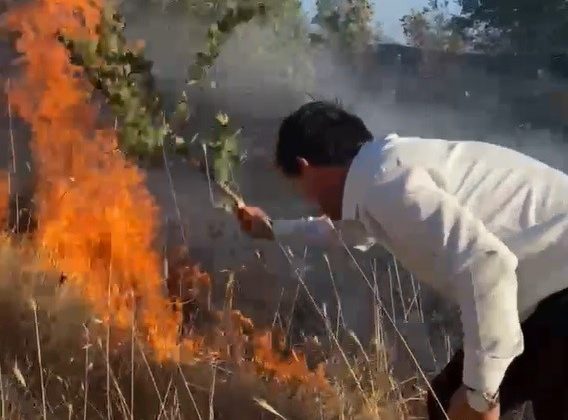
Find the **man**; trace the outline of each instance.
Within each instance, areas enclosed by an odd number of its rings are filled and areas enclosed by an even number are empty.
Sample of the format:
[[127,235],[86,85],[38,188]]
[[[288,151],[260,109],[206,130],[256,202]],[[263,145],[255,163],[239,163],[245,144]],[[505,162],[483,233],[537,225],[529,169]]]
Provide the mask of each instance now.
[[[536,160],[509,149],[485,143],[399,137],[392,135],[376,141],[360,119],[335,105],[323,102],[312,102],[303,106],[284,120],[280,128],[276,152],[276,163],[280,170],[297,185],[306,197],[319,205],[324,215],[335,221],[361,226],[367,234],[393,253],[419,279],[459,305],[464,336],[464,346],[432,383],[437,399],[430,395],[428,401],[429,418],[458,420],[476,419],[491,420],[527,401],[532,401],[537,420],[568,419],[568,176]],[[332,238],[333,224],[325,217],[288,221],[271,221],[260,208],[242,206],[237,212],[243,229],[255,238],[285,238],[291,235],[311,240]]]

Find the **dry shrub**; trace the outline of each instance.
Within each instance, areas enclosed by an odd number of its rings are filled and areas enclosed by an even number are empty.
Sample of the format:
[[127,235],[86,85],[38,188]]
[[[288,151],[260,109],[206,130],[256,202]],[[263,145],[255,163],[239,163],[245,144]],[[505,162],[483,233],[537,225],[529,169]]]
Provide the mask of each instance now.
[[[227,419],[340,419],[402,418],[396,414],[401,409],[377,404],[372,408],[365,404],[371,397],[381,404],[385,399],[378,394],[362,395],[339,362],[335,366],[336,379],[332,393],[315,393],[297,383],[269,380],[246,363],[217,362],[195,359],[193,363],[180,365],[174,362],[156,363],[150,350],[129,331],[110,329],[94,317],[90,308],[70,282],[62,282],[58,272],[45,273],[38,263],[38,256],[24,243],[15,246],[12,240],[3,237],[0,247],[0,329],[1,393],[3,412],[6,418],[39,418],[45,408],[48,417],[58,418]],[[366,361],[356,367],[358,376],[364,377]],[[375,388],[388,385],[374,380]],[[125,334],[131,334],[132,340],[124,340]]]
[[[80,418],[84,416],[86,403],[87,418],[108,417],[109,412],[117,418],[130,418],[134,400],[134,418],[156,418],[161,411],[164,418],[199,418],[189,393],[193,396],[201,417],[207,419],[211,397],[216,418],[234,418],[236,412],[246,418],[260,418],[264,410],[252,398],[274,400],[274,395],[285,396],[285,389],[277,392],[278,385],[270,386],[255,375],[231,373],[229,367],[198,361],[180,368],[174,363],[156,364],[147,348],[135,338],[133,348],[130,341],[117,346],[106,347],[106,327],[92,316],[90,309],[70,284],[60,282],[60,277],[55,273],[44,273],[34,268],[35,255],[12,247],[5,239],[0,253],[0,326],[5,333],[0,336],[0,350],[2,365],[3,398],[5,409],[19,417],[34,418],[42,412],[42,387],[45,393],[46,409],[50,417],[63,418]],[[291,418],[310,418],[316,407],[310,408],[309,402],[286,395],[282,411]],[[125,332],[112,329],[110,333],[111,344],[115,334],[122,336]],[[111,389],[107,391],[107,371]],[[35,338],[39,339],[39,353]],[[275,401],[274,406],[283,405]],[[40,370],[43,374],[43,386]]]

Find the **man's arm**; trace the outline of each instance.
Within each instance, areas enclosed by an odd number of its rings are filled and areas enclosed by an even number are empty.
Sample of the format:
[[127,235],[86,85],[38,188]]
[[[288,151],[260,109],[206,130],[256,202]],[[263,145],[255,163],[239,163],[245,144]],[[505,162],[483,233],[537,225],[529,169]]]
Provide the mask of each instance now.
[[411,253],[422,253],[421,260],[427,262],[426,267],[415,267],[419,272],[421,268],[434,270],[436,276],[444,277],[453,285],[460,308],[464,334],[464,364],[463,381],[466,386],[484,392],[493,393],[497,391],[511,361],[523,351],[523,339],[518,315],[517,302],[516,256],[466,208],[462,207],[456,198],[439,188],[425,169],[401,169],[393,171],[376,180],[363,203],[363,210],[382,227],[392,243],[393,251],[411,249]]
[[289,220],[272,220],[271,223],[275,239],[281,242],[299,242],[306,245],[319,246],[326,246],[335,242],[336,237],[334,225],[328,217],[323,216],[315,218],[313,217]]
[[325,217],[315,217],[287,220],[271,220],[267,214],[260,208],[243,206],[237,209],[237,214],[242,230],[255,239],[264,239],[275,240],[286,243],[297,242],[307,245],[327,246],[335,241],[335,227],[329,218]]
[[254,238],[275,240],[289,245],[294,244],[323,247],[345,244],[366,252],[373,245],[374,241],[367,233],[364,228],[359,222],[351,221],[340,221],[335,224],[326,216],[286,220],[278,219],[272,221],[263,210],[257,207],[243,207],[237,211],[242,230]]

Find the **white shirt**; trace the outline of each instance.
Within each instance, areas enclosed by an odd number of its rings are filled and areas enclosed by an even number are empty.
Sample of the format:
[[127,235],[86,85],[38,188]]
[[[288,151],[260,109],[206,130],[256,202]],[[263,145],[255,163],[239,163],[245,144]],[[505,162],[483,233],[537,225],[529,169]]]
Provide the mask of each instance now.
[[[344,188],[342,221],[359,221],[368,234],[390,251],[421,281],[425,282],[460,306],[464,337],[464,384],[478,391],[496,392],[511,361],[523,352],[523,338],[520,325],[535,309],[540,301],[552,294],[568,287],[568,175],[516,151],[488,143],[399,137],[391,134],[384,140],[377,140],[363,146],[351,165]],[[284,239],[310,232],[307,239],[329,240],[331,223],[325,219],[304,219],[300,221],[273,221],[276,238]]]

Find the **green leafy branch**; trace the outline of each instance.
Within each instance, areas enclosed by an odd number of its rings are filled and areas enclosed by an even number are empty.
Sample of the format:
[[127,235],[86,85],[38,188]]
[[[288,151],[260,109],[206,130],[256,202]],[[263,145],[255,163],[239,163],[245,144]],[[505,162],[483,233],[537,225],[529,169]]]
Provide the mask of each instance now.
[[[121,16],[114,10],[107,8],[103,12],[97,40],[92,40],[60,38],[70,52],[72,61],[83,68],[92,85],[102,93],[117,121],[119,147],[127,156],[152,163],[160,162],[162,158],[162,148],[168,144],[172,145],[176,153],[188,156],[190,150],[188,143],[178,134],[189,118],[189,110],[187,94],[183,92],[174,111],[166,117],[158,94],[155,88],[155,82],[152,73],[152,62],[144,57],[143,50],[129,47],[124,34],[124,22]],[[212,140],[207,143],[212,161],[212,177],[219,182],[230,183],[236,162],[240,159],[236,140],[237,133],[229,133],[228,118],[217,118]]]
[[[220,54],[221,48],[224,43],[239,25],[249,22],[256,17],[265,18],[267,10],[265,3],[249,1],[245,3],[229,4],[226,8],[222,17],[210,26],[207,32],[205,48],[196,54],[195,62],[189,69],[188,73],[189,77],[188,84],[192,85],[198,83],[204,79]],[[215,127],[212,138],[202,144],[208,153],[205,157],[211,159],[211,164],[201,166],[210,168],[210,176],[217,183],[227,187],[235,188],[234,175],[235,169],[241,160],[241,155],[238,140],[239,130],[231,129],[229,116],[221,112],[215,117]]]
[[121,16],[110,8],[105,8],[102,13],[97,40],[71,39],[60,36],[61,40],[71,53],[72,62],[82,67],[93,86],[103,94],[117,120],[117,126],[119,147],[127,156],[145,160],[155,161],[160,157],[164,141],[170,130],[164,118],[159,98],[156,92],[152,69],[152,62],[146,59],[141,48],[135,49],[128,46],[124,33],[124,22]]
[[237,26],[250,21],[256,16],[264,17],[266,14],[266,5],[262,2],[249,2],[242,4],[243,3],[229,5],[226,9],[224,15],[217,21],[210,26],[207,32],[206,45],[204,50],[197,53],[195,63],[189,68],[189,84],[193,84],[200,81],[206,77],[208,71],[214,64],[220,53],[220,48]]
[[[102,93],[116,119],[119,147],[126,155],[143,161],[160,162],[162,158],[162,151],[165,146],[172,146],[176,153],[189,157],[190,161],[201,160],[196,156],[203,156],[202,151],[192,148],[195,142],[184,139],[181,133],[189,118],[188,94],[183,92],[174,110],[166,116],[156,89],[152,72],[152,62],[145,58],[143,49],[129,47],[124,33],[125,21],[113,8],[107,7],[103,12],[97,40],[68,39],[60,37],[69,50],[73,62],[83,68],[94,87]],[[190,67],[188,84],[196,84],[204,79],[220,54],[221,47],[239,25],[249,22],[257,16],[265,20],[269,8],[273,13],[288,12],[292,1],[297,8],[297,0],[290,0],[285,5],[280,1],[276,0],[267,7],[263,1],[243,0],[238,2],[219,2],[215,10],[222,12],[219,19],[211,25],[207,33],[205,47],[196,55],[194,64]],[[241,159],[238,141],[239,130],[232,129],[228,115],[220,112],[215,118],[212,134],[202,144],[206,149],[210,165],[200,165],[201,169],[209,166],[211,177],[216,183],[234,187],[234,171]]]
[[[339,1],[333,0],[316,0],[317,13],[312,22],[318,25],[327,32],[327,35],[338,41],[341,51],[356,52],[363,50],[371,43],[375,40],[375,32],[373,26],[373,9],[370,0],[343,0]],[[325,40],[317,34],[312,34],[312,41],[322,42]]]

